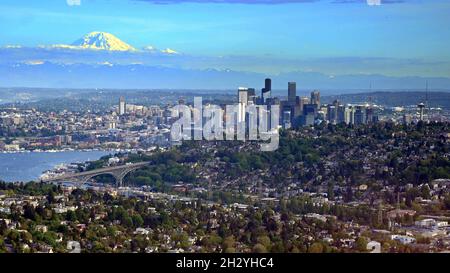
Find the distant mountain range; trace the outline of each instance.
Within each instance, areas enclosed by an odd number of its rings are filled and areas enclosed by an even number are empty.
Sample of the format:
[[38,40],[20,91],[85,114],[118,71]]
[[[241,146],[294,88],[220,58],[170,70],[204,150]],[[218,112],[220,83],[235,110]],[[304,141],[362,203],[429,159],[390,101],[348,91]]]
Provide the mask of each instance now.
[[168,89],[233,89],[239,86],[246,86],[260,89],[265,77],[272,77],[274,89],[286,89],[288,81],[296,81],[299,89],[323,89],[336,90],[336,93],[343,93],[338,90],[368,90],[371,82],[374,90],[391,89],[395,90],[418,89],[425,86],[427,80],[431,90],[450,89],[450,78],[394,77],[379,75],[340,75],[332,77],[325,74],[312,72],[297,72],[283,73],[276,75],[228,70],[206,69],[188,69],[173,67],[152,66],[139,64],[119,65],[107,62],[94,64],[65,64],[37,61],[24,63],[6,64],[0,64],[0,85],[4,87],[34,87],[57,88],[102,88],[125,89],[155,89],[159,88]]
[[[271,75],[257,72],[246,72],[253,69],[237,69],[244,63],[256,67],[261,63],[267,66],[267,60],[242,56],[194,56],[180,53],[170,48],[158,49],[151,45],[138,49],[109,33],[96,31],[87,34],[71,44],[62,44],[33,47],[9,46],[0,47],[0,86],[5,87],[83,88],[147,89],[234,89],[241,85],[261,89],[264,78],[271,77],[274,82],[274,89],[285,89],[289,81],[296,81],[300,89],[326,89],[338,91],[352,89],[357,92],[363,89],[367,90],[371,84],[374,90],[392,89],[397,90],[413,89],[418,90],[425,86],[425,81],[429,82],[430,90],[450,89],[450,77],[424,77],[410,76],[398,77],[375,74],[328,75],[324,73],[299,71]],[[235,67],[235,69],[226,69],[226,67]],[[356,64],[365,63],[357,60]],[[326,60],[331,63],[337,60]]]

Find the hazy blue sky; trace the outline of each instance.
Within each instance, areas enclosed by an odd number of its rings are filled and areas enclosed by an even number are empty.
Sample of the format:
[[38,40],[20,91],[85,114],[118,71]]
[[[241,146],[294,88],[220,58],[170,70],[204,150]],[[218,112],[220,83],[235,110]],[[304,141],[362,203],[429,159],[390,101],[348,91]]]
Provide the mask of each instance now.
[[[212,0],[81,0],[81,5],[68,5],[66,0],[33,0],[29,1],[1,0],[0,5],[0,45],[20,45],[32,47],[39,45],[71,43],[90,31],[102,31],[109,32],[137,48],[151,45],[160,48],[171,48],[191,56],[202,56],[215,58],[223,56],[243,56],[242,70],[269,71],[267,61],[276,63],[271,72],[295,70],[299,62],[298,70],[309,70],[330,73],[374,73],[400,75],[450,76],[449,70],[450,52],[450,0],[425,0],[383,1],[381,6],[368,6],[365,0],[287,0],[282,1]],[[357,65],[357,69],[345,68],[352,65]]]

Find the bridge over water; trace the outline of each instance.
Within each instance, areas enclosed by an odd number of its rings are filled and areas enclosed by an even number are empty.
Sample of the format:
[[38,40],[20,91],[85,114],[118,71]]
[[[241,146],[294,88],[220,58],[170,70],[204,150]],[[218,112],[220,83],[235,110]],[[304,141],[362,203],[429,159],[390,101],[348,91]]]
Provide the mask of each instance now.
[[125,176],[131,172],[151,164],[151,162],[141,162],[137,163],[118,166],[109,167],[83,172],[66,174],[59,176],[54,177],[47,179],[43,179],[42,182],[50,183],[61,182],[87,183],[91,179],[97,176],[101,175],[108,174],[114,177],[116,181],[116,185],[119,187],[123,185],[123,180]]

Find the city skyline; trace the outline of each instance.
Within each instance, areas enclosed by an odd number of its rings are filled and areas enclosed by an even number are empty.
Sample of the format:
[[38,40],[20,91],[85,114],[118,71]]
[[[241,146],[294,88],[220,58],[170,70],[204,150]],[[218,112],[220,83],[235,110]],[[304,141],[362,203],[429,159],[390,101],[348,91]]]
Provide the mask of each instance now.
[[[0,194],[0,253],[56,253],[60,254],[127,253],[145,257],[145,264],[182,272],[283,272],[298,266],[302,253],[328,253],[332,255],[359,253],[450,253],[450,241],[450,28],[450,2],[446,0],[45,0],[23,1],[3,0],[0,4]],[[128,267],[137,263],[98,262],[97,264]],[[329,263],[335,271],[338,264],[333,257]],[[350,262],[339,260],[348,271]],[[315,267],[322,264],[308,259]]]

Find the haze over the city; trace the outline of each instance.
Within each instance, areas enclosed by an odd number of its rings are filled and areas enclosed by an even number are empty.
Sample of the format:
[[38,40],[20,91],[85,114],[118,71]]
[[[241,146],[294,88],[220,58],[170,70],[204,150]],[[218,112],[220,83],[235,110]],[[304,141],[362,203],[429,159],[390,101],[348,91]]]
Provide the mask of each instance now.
[[313,1],[256,1],[232,0],[216,1],[182,0],[175,1],[130,0],[32,1],[22,2],[6,0],[0,3],[2,31],[0,35],[0,86],[6,87],[147,88],[164,88],[227,89],[242,85],[255,86],[266,76],[274,78],[274,88],[285,88],[286,81],[298,81],[300,88],[346,89],[408,89],[423,89],[428,79],[430,89],[447,89],[450,84],[450,55],[447,47],[450,41],[449,18],[450,5],[449,1],[429,0],[381,1],[381,5],[368,5],[366,1],[321,0]]

